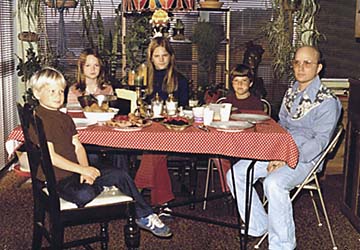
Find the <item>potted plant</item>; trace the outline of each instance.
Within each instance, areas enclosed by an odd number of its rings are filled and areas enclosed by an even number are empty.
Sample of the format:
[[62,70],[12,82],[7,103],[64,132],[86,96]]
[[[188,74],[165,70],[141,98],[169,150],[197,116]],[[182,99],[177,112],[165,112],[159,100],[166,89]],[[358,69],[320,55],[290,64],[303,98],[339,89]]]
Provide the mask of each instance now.
[[133,19],[133,25],[129,26],[125,39],[126,49],[125,54],[126,52],[126,68],[129,70],[133,70],[137,67],[142,63],[146,62],[146,50],[150,42],[151,33],[151,29],[150,20],[151,16],[144,13],[140,15],[135,15]]
[[53,8],[76,8],[78,1],[76,0],[46,0],[45,3],[48,7]]
[[22,41],[29,42],[35,42],[39,41],[40,38],[38,34],[34,32],[30,31],[23,31],[18,34],[18,39]]
[[36,99],[33,95],[31,88],[27,88],[27,83],[30,79],[32,75],[36,72],[41,69],[41,61],[39,57],[37,56],[32,47],[29,47],[26,51],[26,60],[24,60],[18,56],[17,57],[19,61],[18,65],[17,65],[16,69],[18,73],[16,74],[20,77],[21,81],[25,83],[25,88],[26,90],[23,96],[23,98],[24,102],[28,103],[33,106],[36,106],[38,103]]
[[206,85],[213,84],[215,81],[216,66],[217,56],[220,49],[221,42],[224,38],[224,31],[223,26],[207,22],[200,21],[196,25],[192,37],[192,41],[197,45],[198,53],[199,67],[200,65],[199,80],[200,84]]

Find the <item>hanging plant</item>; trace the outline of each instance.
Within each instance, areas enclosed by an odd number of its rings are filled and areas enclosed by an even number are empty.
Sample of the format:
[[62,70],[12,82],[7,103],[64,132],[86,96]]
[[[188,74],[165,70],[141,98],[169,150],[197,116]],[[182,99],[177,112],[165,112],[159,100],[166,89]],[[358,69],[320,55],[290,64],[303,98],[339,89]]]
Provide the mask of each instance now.
[[272,64],[275,78],[279,79],[285,76],[291,79],[293,78],[292,73],[291,63],[296,47],[303,45],[316,45],[322,36],[315,26],[314,18],[316,15],[319,8],[316,0],[272,0],[273,15],[272,18],[263,31],[268,40],[271,54],[272,54],[273,58]]

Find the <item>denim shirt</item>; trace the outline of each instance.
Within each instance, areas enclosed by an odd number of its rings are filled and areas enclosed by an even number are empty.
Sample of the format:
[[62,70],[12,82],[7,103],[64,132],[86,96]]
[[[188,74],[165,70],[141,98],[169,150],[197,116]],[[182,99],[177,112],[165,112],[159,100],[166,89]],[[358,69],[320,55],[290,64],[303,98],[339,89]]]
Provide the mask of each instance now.
[[331,138],[337,125],[342,109],[339,99],[325,86],[321,82],[319,77],[317,75],[308,87],[302,91],[298,91],[299,83],[297,82],[287,90],[280,109],[279,116],[279,124],[291,134],[298,148],[299,154],[299,163],[309,163],[318,158],[320,153],[325,149]]

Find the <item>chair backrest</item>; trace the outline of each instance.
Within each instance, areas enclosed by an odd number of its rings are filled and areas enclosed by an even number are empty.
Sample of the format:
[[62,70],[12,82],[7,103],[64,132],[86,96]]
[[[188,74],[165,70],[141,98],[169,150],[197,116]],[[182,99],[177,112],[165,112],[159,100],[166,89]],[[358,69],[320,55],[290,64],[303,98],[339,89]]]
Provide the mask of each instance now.
[[272,115],[272,110],[270,102],[263,98],[261,98],[261,101],[263,104],[264,109],[263,109],[266,114],[270,116]]
[[[48,147],[42,121],[35,113],[29,104],[25,104],[22,108],[21,104],[17,104],[18,113],[19,115],[25,141],[25,148],[28,154],[28,159],[30,168],[35,206],[40,204],[35,204],[44,198],[48,201],[47,203],[48,209],[56,213],[60,211],[60,203],[58,194],[56,190],[56,181]],[[42,175],[39,174],[40,168],[46,180],[38,179]],[[43,187],[46,187],[49,195],[46,195],[43,191]]]
[[305,184],[312,178],[312,175],[318,171],[320,166],[321,166],[330,154],[332,153],[336,146],[340,138],[342,133],[343,133],[344,129],[343,125],[340,123],[336,128],[332,137],[332,138],[325,149],[323,151],[321,154],[320,158],[317,160],[311,171],[303,182],[298,189],[298,190],[302,189]]
[[222,102],[227,99],[226,98],[226,97],[222,97],[216,100],[216,104],[224,103]]

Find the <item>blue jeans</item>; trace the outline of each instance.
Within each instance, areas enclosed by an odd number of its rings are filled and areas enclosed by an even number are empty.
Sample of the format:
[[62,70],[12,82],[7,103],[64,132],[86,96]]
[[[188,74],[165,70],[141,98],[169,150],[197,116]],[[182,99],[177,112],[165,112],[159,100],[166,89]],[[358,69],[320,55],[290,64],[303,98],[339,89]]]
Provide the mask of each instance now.
[[92,200],[98,195],[102,192],[104,186],[115,186],[123,193],[132,197],[136,201],[135,205],[136,209],[136,213],[138,218],[145,217],[154,212],[149,205],[145,201],[137,189],[132,178],[128,174],[127,172],[120,169],[110,168],[105,168],[100,170],[101,174],[95,181],[92,185],[84,183],[80,183],[80,179],[78,174],[74,174],[71,176],[59,181],[57,185],[60,197],[68,201],[75,203],[79,207],[83,207]]
[[[295,227],[293,217],[292,203],[290,199],[290,191],[296,186],[302,183],[312,168],[312,164],[307,164],[299,163],[294,170],[286,165],[268,174],[267,169],[268,161],[256,161],[254,168],[254,183],[260,178],[265,178],[263,184],[264,192],[268,200],[268,212],[267,214],[260,199],[254,187],[251,187],[253,190],[251,211],[249,225],[249,235],[257,237],[263,235],[267,230],[269,234],[269,249],[278,250],[293,250],[296,246]],[[234,170],[237,199],[237,203],[240,215],[244,221],[245,215],[245,199],[246,177],[247,169],[252,160],[240,160],[233,166]],[[231,169],[227,173],[227,182],[233,195],[233,187]]]

